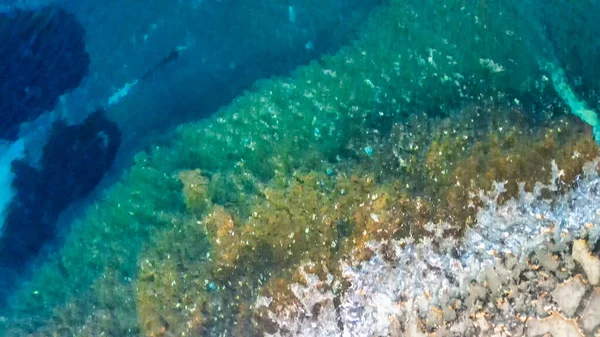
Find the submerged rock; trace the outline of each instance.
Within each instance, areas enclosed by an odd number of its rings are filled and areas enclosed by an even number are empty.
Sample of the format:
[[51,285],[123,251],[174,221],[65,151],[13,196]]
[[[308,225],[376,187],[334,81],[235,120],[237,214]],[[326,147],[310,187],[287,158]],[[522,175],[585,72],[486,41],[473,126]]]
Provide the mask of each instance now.
[[[54,124],[48,143],[45,145],[39,169],[31,166],[23,160],[14,161],[12,165],[15,178],[12,185],[17,194],[9,206],[3,231],[0,241],[0,269],[4,269],[5,273],[0,275],[8,275],[10,271],[18,274],[40,251],[45,245],[55,237],[58,229],[56,223],[61,212],[73,202],[88,195],[100,181],[107,170],[111,167],[121,141],[121,134],[116,124],[105,117],[103,110],[98,110],[90,115],[82,124],[68,126],[61,122]],[[0,282],[7,282],[1,278]]]
[[0,75],[0,138],[13,140],[17,137],[21,123],[35,119],[46,111],[53,109],[61,95],[79,86],[83,77],[87,74],[90,58],[85,49],[85,31],[73,15],[60,8],[48,7],[36,11],[20,10],[0,14]]

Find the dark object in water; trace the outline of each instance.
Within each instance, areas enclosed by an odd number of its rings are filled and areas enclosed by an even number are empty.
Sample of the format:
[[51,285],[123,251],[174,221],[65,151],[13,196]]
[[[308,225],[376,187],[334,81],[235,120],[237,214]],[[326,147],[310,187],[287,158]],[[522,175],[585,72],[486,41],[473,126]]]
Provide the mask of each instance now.
[[105,173],[112,165],[121,141],[121,133],[116,124],[105,117],[103,110],[97,110],[81,124],[68,126],[61,122],[55,123],[49,141],[45,146],[39,169],[31,167],[24,161],[17,160],[11,164],[15,177],[12,185],[17,193],[8,208],[3,232],[0,237],[0,292],[4,291],[15,281],[5,278],[8,274],[18,275],[39,253],[44,246],[56,237],[57,227],[57,220],[61,212],[73,202],[88,195],[100,181]]
[[155,65],[149,70],[142,75],[141,80],[145,80],[149,77],[161,67],[166,65],[177,59],[179,56],[179,50],[175,49],[165,57],[162,59]]
[[0,139],[15,140],[18,134],[20,124],[37,118],[45,111],[53,109],[61,95],[77,87],[88,70],[90,59],[85,49],[85,31],[73,15],[60,8],[47,7],[36,11],[18,9],[9,13],[0,13]]

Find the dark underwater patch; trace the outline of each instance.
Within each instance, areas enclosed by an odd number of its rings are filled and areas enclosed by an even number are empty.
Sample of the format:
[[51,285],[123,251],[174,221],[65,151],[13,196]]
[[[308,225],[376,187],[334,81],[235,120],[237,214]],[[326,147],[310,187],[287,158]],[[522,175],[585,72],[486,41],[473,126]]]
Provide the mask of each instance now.
[[8,208],[3,232],[0,238],[0,288],[4,291],[9,290],[18,276],[49,242],[55,239],[57,231],[57,221],[61,212],[73,202],[88,195],[100,181],[107,170],[111,167],[121,142],[121,134],[116,124],[105,117],[103,110],[98,110],[93,113],[81,124],[68,126],[58,121],[53,127],[49,141],[45,146],[39,169],[32,167],[24,160],[16,160],[11,164],[15,177],[12,186],[17,193]]
[[0,14],[0,76],[0,138],[12,140],[17,138],[20,124],[24,122],[34,120],[46,111],[53,109],[61,95],[77,87],[88,71],[90,58],[85,49],[85,31],[73,15],[60,8],[48,7],[36,11],[20,10]]

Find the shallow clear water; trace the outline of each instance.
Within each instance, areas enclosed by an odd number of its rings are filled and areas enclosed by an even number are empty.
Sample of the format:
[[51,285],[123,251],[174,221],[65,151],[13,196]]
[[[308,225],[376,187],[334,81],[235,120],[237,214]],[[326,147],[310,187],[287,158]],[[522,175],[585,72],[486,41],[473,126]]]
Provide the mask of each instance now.
[[[138,2],[54,1],[0,1],[0,32],[13,48],[0,48],[5,76],[1,81],[3,158],[21,158],[3,166],[7,206],[0,244],[0,334],[8,336],[369,336],[436,335],[493,336],[517,335],[592,336],[599,331],[600,313],[598,242],[598,115],[600,108],[600,38],[600,2],[449,0],[445,1],[227,0]],[[575,293],[576,303],[566,303],[563,291]]]

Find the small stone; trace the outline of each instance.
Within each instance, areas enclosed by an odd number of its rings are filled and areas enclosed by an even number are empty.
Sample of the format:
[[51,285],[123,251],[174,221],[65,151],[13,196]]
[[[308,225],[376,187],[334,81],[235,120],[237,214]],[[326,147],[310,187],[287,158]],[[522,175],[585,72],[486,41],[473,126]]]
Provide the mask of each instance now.
[[432,330],[437,327],[441,325],[443,321],[443,312],[440,308],[433,307],[429,312],[426,319],[426,325],[427,329]]
[[572,317],[575,314],[586,291],[586,287],[582,279],[581,275],[578,275],[558,285],[552,293],[553,297],[560,307],[561,311],[568,317]]
[[469,319],[462,318],[457,322],[450,327],[450,331],[454,336],[458,335],[459,336],[465,336],[472,332],[473,328],[473,322]]
[[435,337],[441,337],[450,336],[450,333],[447,327],[443,325],[439,327],[432,336]]
[[420,331],[418,322],[417,321],[414,317],[410,318],[406,324],[406,328],[404,336],[409,337],[427,337],[427,334],[424,333]]
[[510,336],[520,337],[524,336],[524,331],[525,327],[523,324],[519,324],[515,326],[514,326],[510,334],[504,334]]
[[457,315],[454,309],[449,306],[444,306],[443,311],[443,320],[446,322],[450,322],[454,321],[457,317]]
[[536,257],[537,259],[544,268],[549,271],[553,271],[553,272],[557,270],[559,266],[559,264],[555,259],[554,260],[552,255],[545,251],[539,250],[537,251],[536,252]]
[[[552,291],[557,285],[557,280],[553,277],[549,277],[549,278],[539,281],[538,286],[541,290],[548,292]],[[569,277],[564,278],[562,281],[566,281],[565,280],[570,278],[571,276],[570,274]]]
[[584,337],[583,333],[579,329],[575,321],[564,317],[558,313],[553,313],[550,317],[543,319],[534,319],[528,322],[527,327],[527,337],[547,336],[549,335],[553,337]]
[[529,302],[527,298],[523,293],[519,293],[515,298],[513,303],[513,307],[517,312],[521,312],[523,313],[529,311],[528,307],[527,307]]
[[573,245],[572,255],[574,260],[578,262],[582,267],[589,281],[592,286],[597,286],[600,282],[600,259],[597,257],[591,254],[587,243],[585,240],[576,240]]
[[581,316],[581,323],[583,328],[585,332],[589,334],[593,334],[596,329],[600,326],[600,287],[596,287],[593,292],[589,301]]
[[555,274],[558,280],[563,281],[569,278],[572,274],[570,271],[556,271]]
[[480,285],[474,285],[470,287],[469,291],[469,295],[466,300],[466,305],[468,313],[469,312],[473,312],[477,310],[477,308],[475,308],[476,301],[479,299],[485,299],[487,295],[488,290],[484,287]]
[[511,306],[508,301],[504,300],[499,304],[498,308],[501,310],[501,311],[503,314],[508,315],[511,311]]
[[400,323],[397,315],[391,315],[390,318],[390,337],[402,337],[402,327],[401,323]]
[[548,316],[547,309],[546,311],[546,307],[548,304],[547,293],[544,293],[539,296],[538,296],[536,304],[536,315],[539,317],[544,317]]
[[481,316],[479,316],[480,317],[477,317],[475,323],[474,321],[475,326],[479,329],[480,332],[486,332],[492,328],[490,323],[487,321],[485,317]]
[[487,286],[490,290],[494,298],[499,296],[501,290],[503,285],[502,282],[502,278],[500,275],[490,268],[486,269]]

